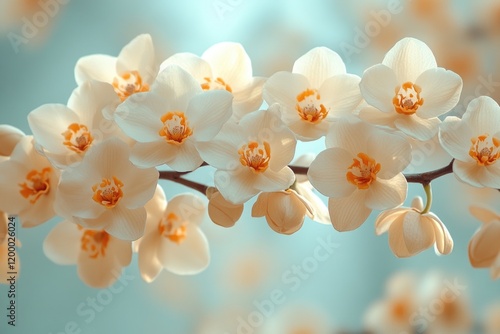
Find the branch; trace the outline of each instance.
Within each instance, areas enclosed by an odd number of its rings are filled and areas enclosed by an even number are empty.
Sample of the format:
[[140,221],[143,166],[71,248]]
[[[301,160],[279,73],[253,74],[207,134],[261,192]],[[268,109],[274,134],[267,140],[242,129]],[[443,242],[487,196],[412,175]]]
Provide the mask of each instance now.
[[186,172],[164,171],[160,171],[159,174],[159,178],[165,180],[167,180],[178,183],[198,191],[205,195],[208,187],[205,185],[189,180],[182,178],[182,176],[191,172]]

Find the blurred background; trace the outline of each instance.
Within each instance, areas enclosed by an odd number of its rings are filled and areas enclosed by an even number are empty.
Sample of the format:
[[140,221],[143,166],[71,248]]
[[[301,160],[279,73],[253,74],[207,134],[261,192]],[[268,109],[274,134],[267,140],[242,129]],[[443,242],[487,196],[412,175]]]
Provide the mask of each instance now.
[[[206,220],[202,226],[210,242],[212,262],[206,271],[194,277],[179,277],[164,271],[152,285],[141,281],[136,256],[113,291],[88,288],[78,279],[75,266],[59,266],[47,260],[42,251],[43,240],[59,219],[32,229],[19,229],[21,272],[18,283],[18,311],[16,328],[9,327],[1,311],[0,333],[75,333],[90,334],[113,333],[231,334],[236,333],[312,334],[339,331],[354,333],[369,329],[387,333],[409,333],[413,330],[441,333],[459,333],[456,324],[466,333],[483,333],[499,319],[500,283],[491,280],[488,270],[473,269],[468,261],[467,246],[472,235],[480,225],[468,212],[469,204],[482,205],[500,211],[500,195],[497,191],[476,189],[459,183],[451,174],[434,182],[434,211],[447,225],[456,243],[452,255],[437,257],[431,249],[409,259],[397,259],[390,250],[386,235],[376,237],[374,231],[375,212],[357,231],[340,234],[330,227],[307,220],[301,230],[290,236],[278,235],[269,228],[264,219],[251,218],[251,200],[236,227],[225,229]],[[30,134],[26,116],[30,111],[45,103],[65,103],[76,86],[73,73],[75,63],[82,56],[99,53],[116,56],[124,45],[141,33],[152,34],[159,58],[164,59],[176,52],[191,52],[199,55],[215,42],[228,41],[241,42],[252,60],[254,75],[268,77],[280,70],[290,71],[295,60],[313,47],[326,46],[339,53],[346,63],[348,72],[361,75],[367,67],[381,62],[384,54],[402,37],[411,36],[425,41],[435,53],[438,65],[453,70],[462,76],[465,85],[461,101],[452,114],[461,115],[472,98],[484,94],[500,100],[500,1],[434,0],[329,1],[203,0],[167,1],[55,0],[57,10],[49,15],[43,5],[47,0],[0,0],[0,123],[11,124]],[[450,160],[436,145],[416,146],[419,159],[412,167],[412,172],[445,166]],[[315,249],[327,242],[337,245],[325,260],[310,266]],[[298,153],[319,152],[324,148],[323,140],[299,146]],[[161,181],[168,198],[189,189]],[[407,206],[415,195],[424,195],[421,186],[410,185]],[[197,172],[191,177],[206,183],[212,183],[211,174]],[[5,310],[7,289],[0,285],[0,309]],[[444,303],[443,291],[452,291],[453,301]],[[33,30],[25,27],[30,21],[37,23]]]

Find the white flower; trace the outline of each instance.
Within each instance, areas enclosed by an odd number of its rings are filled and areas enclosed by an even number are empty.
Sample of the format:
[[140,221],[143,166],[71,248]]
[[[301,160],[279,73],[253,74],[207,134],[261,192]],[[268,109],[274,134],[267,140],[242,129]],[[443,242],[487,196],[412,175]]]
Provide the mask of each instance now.
[[47,158],[57,167],[62,169],[79,163],[89,148],[103,140],[120,135],[120,129],[111,121],[105,119],[102,113],[103,109],[119,100],[110,85],[96,81],[87,81],[74,90],[66,106],[59,104],[46,104],[32,111],[28,116],[28,122],[35,138],[36,144]]
[[180,66],[196,78],[201,86],[205,90],[226,90],[232,93],[234,97],[233,104],[233,110],[234,118],[238,120],[248,113],[256,110],[262,105],[262,87],[266,78],[258,77],[252,77],[252,65],[249,57],[241,44],[228,42],[222,42],[212,46],[203,53],[201,57],[195,55],[190,53],[179,53],[172,56],[163,62],[161,66],[161,70],[172,64]]
[[500,216],[494,212],[484,208],[473,206],[470,209],[472,215],[483,223],[479,230],[473,236],[469,243],[468,249],[469,259],[472,266],[476,268],[491,268],[491,277],[494,279],[500,279]]
[[440,121],[437,117],[448,112],[455,107],[459,100],[462,87],[462,80],[456,73],[437,67],[436,61],[432,52],[426,44],[414,38],[404,38],[397,43],[386,55],[382,63],[371,67],[365,71],[360,84],[361,93],[366,102],[376,108],[368,107],[360,111],[360,117],[365,121],[398,129],[410,136],[422,141],[431,139],[437,132]]
[[121,273],[122,269],[130,264],[132,257],[132,250],[131,241],[124,241],[114,237],[102,230],[97,230],[85,229],[78,225],[68,221],[63,221],[53,228],[44,241],[43,248],[45,255],[52,261],[60,265],[77,265],[78,273],[81,280],[88,285],[95,288],[105,288],[110,286],[117,280]]
[[178,275],[194,275],[206,269],[210,261],[209,247],[207,239],[199,226],[205,217],[206,207],[200,198],[192,194],[187,193],[174,196],[167,205],[163,189],[158,186],[154,197],[147,205],[148,215],[148,225],[145,235],[141,240],[138,248],[139,258],[138,258],[141,275],[146,282],[153,282],[163,268]]
[[0,157],[9,157],[12,153],[14,149],[17,144],[25,135],[22,131],[12,126],[5,124],[0,124]]
[[220,130],[225,122],[230,118],[232,97],[229,92],[220,90],[204,92],[196,80],[188,73],[178,66],[172,65],[161,72],[148,93],[138,94],[131,97],[117,108],[114,119],[126,134],[137,141],[132,150],[132,162],[141,167],[151,167],[166,164],[178,171],[192,171],[201,165],[203,161],[196,149],[197,143],[211,140]]
[[[314,188],[309,181],[307,175],[300,174],[296,174],[296,181],[290,188],[296,191],[300,195],[308,201],[308,205],[312,208],[313,212],[312,220],[322,224],[330,225],[331,222],[327,206],[320,197],[316,195]],[[292,164],[293,166],[309,167],[312,161],[315,159],[316,155],[314,154],[305,154],[298,157]]]
[[228,122],[214,140],[198,144],[202,158],[209,164],[217,169],[214,179],[215,185],[225,199],[235,204],[243,203],[261,191],[270,192],[286,189],[294,182],[294,174],[288,166],[294,155],[296,143],[294,135],[279,119],[277,110],[280,106],[274,105],[270,109],[253,112],[243,117],[239,123]]
[[453,246],[453,241],[446,227],[440,219],[432,212],[422,213],[424,208],[421,197],[416,197],[412,202],[412,208],[401,207],[386,211],[380,214],[375,222],[376,234],[379,235],[388,231],[389,235],[389,244],[394,254],[399,257],[407,257],[415,255],[428,248],[434,244],[436,253],[445,255],[451,253]]
[[473,186],[480,187],[500,188],[500,108],[497,102],[486,96],[482,96],[475,99],[470,102],[466,111],[461,120],[456,117],[447,117],[441,126],[439,133],[439,138],[441,143],[444,148],[455,160],[453,166],[453,172],[460,180]]
[[135,240],[143,235],[146,219],[146,212],[144,206],[153,196],[158,180],[159,175],[157,169],[139,169],[129,161],[129,146],[117,139],[110,139],[90,149],[78,166],[64,171],[61,176],[55,203],[56,212],[63,217],[88,229],[102,229],[113,236],[125,240]]
[[243,212],[244,206],[243,204],[234,204],[226,200],[218,190],[214,187],[208,187],[206,194],[209,201],[208,206],[208,213],[211,220],[216,224],[220,226],[227,227],[232,227],[240,218]]
[[53,168],[49,161],[35,150],[32,136],[24,136],[16,146],[9,160],[0,162],[0,199],[0,210],[13,215],[19,215],[23,227],[33,227],[43,223],[52,218],[55,214],[53,207],[57,186],[59,179],[59,172]]
[[351,114],[360,103],[362,99],[359,88],[360,79],[357,75],[347,74],[345,66],[339,55],[326,47],[318,47],[311,50],[297,60],[294,64],[292,72],[279,72],[270,77],[264,86],[263,94],[265,101],[269,104],[278,103],[282,105],[282,118],[285,124],[296,134],[298,139],[305,141],[315,140],[325,135],[332,120]]
[[150,34],[144,34],[136,37],[123,48],[117,57],[98,54],[80,58],[75,67],[75,78],[78,85],[82,85],[85,81],[94,80],[105,82],[113,85],[115,91],[122,101],[135,93],[148,91],[158,73],[158,63],[156,59],[154,46]]
[[329,198],[328,206],[332,225],[339,231],[346,231],[358,228],[367,218],[373,209],[384,210],[395,207],[403,203],[406,197],[407,189],[407,182],[402,172],[411,159],[411,148],[408,142],[402,137],[396,134],[390,134],[362,122],[350,123],[345,120],[340,120],[333,124],[326,138],[327,149],[321,152],[311,164],[308,172],[308,176],[311,183],[318,191]]
[[313,210],[309,205],[308,201],[291,189],[274,192],[266,192],[259,194],[257,199],[252,208],[252,217],[265,217],[268,224],[275,232],[283,234],[292,234],[299,230],[302,227],[306,214],[311,218],[313,217]]

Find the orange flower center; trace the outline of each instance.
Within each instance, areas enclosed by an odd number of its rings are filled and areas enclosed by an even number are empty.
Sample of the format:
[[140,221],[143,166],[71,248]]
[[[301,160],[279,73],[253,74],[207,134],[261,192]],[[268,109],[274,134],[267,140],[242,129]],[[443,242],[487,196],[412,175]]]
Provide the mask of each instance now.
[[173,242],[177,244],[181,243],[185,240],[186,236],[186,227],[182,220],[174,213],[170,213],[165,217],[163,217],[159,224],[158,228],[159,234]]
[[188,122],[183,112],[177,111],[172,111],[165,114],[160,118],[163,123],[163,128],[159,131],[159,135],[164,137],[170,143],[176,144],[180,144],[187,138],[192,135],[192,129],[188,126]]
[[112,208],[116,206],[119,201],[123,196],[123,193],[121,189],[124,185],[118,178],[114,177],[111,179],[103,178],[101,182],[94,185],[91,189],[94,191],[93,200],[98,203],[108,208]]
[[396,87],[395,91],[396,95],[393,99],[393,104],[397,113],[407,115],[413,115],[424,102],[424,99],[420,97],[421,89],[420,87],[410,82],[406,82],[401,86]]
[[320,103],[321,96],[316,90],[312,89],[308,89],[297,95],[296,100],[297,100],[296,109],[299,115],[303,120],[311,123],[316,124],[320,122],[328,115],[328,111],[323,104]]
[[78,153],[82,153],[86,151],[91,145],[93,141],[93,137],[88,129],[85,125],[73,123],[68,126],[68,130],[62,133],[64,140],[63,144],[69,149],[73,151]]
[[409,311],[410,311],[406,301],[401,300],[394,302],[391,306],[391,313],[394,318],[403,321],[407,321],[409,316]]
[[348,167],[348,171],[346,175],[347,180],[358,187],[358,189],[368,189],[371,183],[375,182],[377,173],[381,170],[381,165],[374,160],[366,154],[361,152],[353,160],[353,164]]
[[123,74],[114,78],[112,84],[115,90],[115,91],[122,101],[126,100],[127,98],[135,93],[149,91],[149,84],[143,83],[142,78],[138,71],[130,71]]
[[[81,240],[81,250],[88,253],[88,257],[95,259],[101,256],[105,256],[110,237],[108,233],[104,231],[100,231],[90,230],[86,229],[83,234]],[[79,225],[79,229],[83,229],[80,227]]]
[[49,175],[53,170],[49,167],[40,170],[42,171],[33,170],[28,173],[26,177],[26,182],[18,185],[21,187],[20,193],[25,199],[29,199],[31,204],[34,204],[42,195],[47,194],[50,190],[50,182]]
[[265,141],[261,144],[254,141],[250,141],[249,143],[242,146],[238,151],[240,158],[240,163],[244,166],[249,167],[252,171],[257,173],[264,172],[268,167],[271,155],[269,143]]
[[469,151],[469,155],[476,160],[477,164],[481,166],[487,166],[495,163],[500,157],[500,139],[495,137],[491,137],[487,134],[471,139],[472,144]]
[[226,90],[232,93],[232,89],[222,78],[218,77],[214,80],[208,77],[204,77],[205,82],[201,84],[202,89],[205,90]]

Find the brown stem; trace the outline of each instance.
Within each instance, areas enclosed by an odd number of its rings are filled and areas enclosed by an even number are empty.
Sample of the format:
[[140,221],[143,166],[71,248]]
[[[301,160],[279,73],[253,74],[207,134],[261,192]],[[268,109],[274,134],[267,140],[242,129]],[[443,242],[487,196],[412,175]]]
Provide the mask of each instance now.
[[178,183],[198,191],[202,193],[202,194],[206,194],[207,186],[194,181],[189,180],[182,178],[182,176],[190,172],[186,172],[164,171],[160,171],[159,174],[159,178],[165,180],[167,180]]

